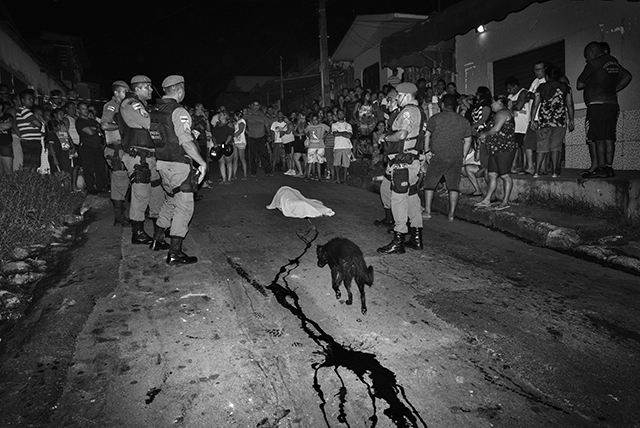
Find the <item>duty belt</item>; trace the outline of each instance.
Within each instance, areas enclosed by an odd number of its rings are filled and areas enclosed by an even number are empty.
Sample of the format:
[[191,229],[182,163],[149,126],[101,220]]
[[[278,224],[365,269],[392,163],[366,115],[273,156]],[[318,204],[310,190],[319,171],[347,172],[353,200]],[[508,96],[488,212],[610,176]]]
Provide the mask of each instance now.
[[400,164],[410,164],[414,161],[418,159],[419,159],[419,154],[410,152],[406,152],[404,153],[395,153],[393,158],[389,157],[389,162],[391,165]]
[[129,155],[133,157],[140,156],[143,160],[147,158],[155,158],[157,154],[153,151],[147,149],[136,147],[131,147],[128,152]]

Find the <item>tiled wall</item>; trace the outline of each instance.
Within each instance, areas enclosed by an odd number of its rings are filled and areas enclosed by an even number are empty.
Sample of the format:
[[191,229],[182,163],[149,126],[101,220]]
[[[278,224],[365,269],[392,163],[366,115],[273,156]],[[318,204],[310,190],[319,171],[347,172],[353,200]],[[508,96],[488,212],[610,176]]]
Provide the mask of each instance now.
[[[622,111],[618,119],[616,148],[613,169],[623,169],[640,170],[640,109]],[[565,164],[567,168],[586,168],[591,164],[585,137],[584,115],[577,115],[575,122],[575,130],[566,136],[566,157]]]

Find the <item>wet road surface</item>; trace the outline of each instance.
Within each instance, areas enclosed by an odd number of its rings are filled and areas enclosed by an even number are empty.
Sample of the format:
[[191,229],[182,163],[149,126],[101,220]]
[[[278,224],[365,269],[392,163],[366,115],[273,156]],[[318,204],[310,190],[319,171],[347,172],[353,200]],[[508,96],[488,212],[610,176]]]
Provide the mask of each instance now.
[[[382,211],[376,194],[345,186],[277,177],[203,190],[185,247],[187,253],[199,256],[199,264],[177,268],[164,265],[164,254],[130,245],[128,232],[118,237],[122,255],[114,283],[98,296],[78,338],[61,398],[51,412],[51,424],[31,426],[126,427],[363,427],[541,427],[639,426],[640,413],[637,408],[640,341],[639,278],[541,248],[537,248],[483,228],[437,216],[425,223],[425,251],[382,257],[374,251],[392,238],[384,230],[371,226]],[[339,235],[357,243],[375,272],[374,285],[367,289],[368,314],[360,314],[358,303],[348,306],[331,291],[329,268],[317,268],[315,247]],[[280,185],[290,185],[336,211],[335,217],[305,220],[285,218],[279,211],[265,210]]]

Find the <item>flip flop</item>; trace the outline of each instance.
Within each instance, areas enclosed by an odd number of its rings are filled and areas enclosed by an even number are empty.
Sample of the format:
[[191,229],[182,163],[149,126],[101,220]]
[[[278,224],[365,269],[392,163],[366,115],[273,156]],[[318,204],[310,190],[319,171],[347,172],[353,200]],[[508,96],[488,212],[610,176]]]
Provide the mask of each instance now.
[[510,205],[500,205],[494,208],[496,209],[494,210],[499,211],[504,210],[510,208]]
[[487,208],[491,206],[491,204],[490,203],[482,202],[477,202],[479,203],[475,203],[474,206],[480,208]]

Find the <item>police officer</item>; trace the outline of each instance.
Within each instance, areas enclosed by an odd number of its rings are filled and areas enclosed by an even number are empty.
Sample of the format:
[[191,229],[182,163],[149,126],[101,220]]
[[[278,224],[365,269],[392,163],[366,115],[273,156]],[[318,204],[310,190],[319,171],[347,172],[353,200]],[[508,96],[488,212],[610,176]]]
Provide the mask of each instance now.
[[[386,218],[374,221],[374,225],[387,227],[391,229],[395,225],[391,209],[391,177],[386,170],[380,185],[380,195]],[[391,89],[387,95],[387,99],[385,116],[387,123],[387,128],[390,129],[400,110],[397,101],[397,92],[395,89]],[[385,156],[389,154],[388,150],[391,143],[386,143],[382,144],[382,151]],[[385,159],[385,164],[388,164],[387,159]]]
[[383,138],[383,143],[388,143],[388,158],[389,162],[386,172],[391,178],[391,209],[395,223],[394,228],[394,238],[388,245],[378,248],[378,252],[383,254],[404,253],[405,248],[404,238],[408,231],[407,225],[409,221],[411,234],[409,241],[406,245],[411,248],[422,249],[422,230],[423,226],[420,201],[418,194],[418,179],[421,166],[418,138],[423,120],[416,98],[417,88],[413,83],[401,83],[396,87],[398,104],[401,108],[391,127],[390,133]]
[[[152,248],[156,249],[157,245],[164,243],[165,230],[170,228],[171,243],[166,261],[170,266],[197,263],[197,257],[186,255],[182,250],[182,242],[188,231],[188,225],[194,213],[194,192],[205,177],[207,166],[196,145],[191,131],[192,119],[188,112],[180,104],[185,96],[185,82],[182,76],[172,75],[163,80],[162,85],[165,95],[159,100],[151,111],[151,134],[155,145],[158,162],[157,167],[162,179],[162,184],[168,196],[161,208],[157,223],[158,228],[155,233]],[[192,159],[200,166],[196,169],[191,166]]]
[[[132,243],[150,245],[154,240],[144,231],[145,212],[149,207],[149,217],[155,220],[158,216],[160,208],[164,200],[164,193],[160,185],[161,180],[156,168],[155,148],[149,132],[150,122],[151,122],[146,103],[152,96],[152,86],[150,77],[138,75],[131,78],[131,90],[121,103],[118,123],[122,139],[122,144],[124,153],[122,159],[131,182],[131,195],[130,218],[132,226]],[[168,249],[168,244],[164,243],[159,249]]]
[[111,85],[113,96],[103,107],[103,113],[100,120],[102,130],[105,131],[106,146],[104,150],[105,159],[111,170],[110,190],[111,194],[111,199],[114,209],[114,226],[119,225],[125,227],[131,226],[128,219],[124,213],[124,203],[130,184],[126,169],[122,161],[124,153],[122,149],[122,143],[116,116],[119,114],[120,104],[130,90],[129,85],[122,80],[118,80]]

